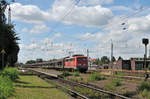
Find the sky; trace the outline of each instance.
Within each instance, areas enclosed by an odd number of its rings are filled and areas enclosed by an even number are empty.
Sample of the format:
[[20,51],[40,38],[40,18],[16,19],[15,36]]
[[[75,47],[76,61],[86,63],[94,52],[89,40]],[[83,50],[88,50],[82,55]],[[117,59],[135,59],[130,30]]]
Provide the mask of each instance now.
[[[150,38],[150,0],[17,0],[11,4],[12,16],[12,22],[15,26],[15,30],[18,35],[20,39],[18,42],[20,47],[20,51],[18,57],[18,61],[24,63],[28,60],[34,60],[38,58],[41,58],[45,60],[49,60],[55,58],[62,58],[71,54],[82,54],[87,55],[87,48],[89,51],[89,56],[93,58],[99,58],[103,56],[108,56],[110,59],[111,53],[111,43],[113,43],[113,54],[117,59],[120,55],[125,59],[132,57],[144,57],[144,46],[142,43],[142,38]],[[148,50],[150,47],[148,44]],[[7,16],[7,10],[6,13]]]

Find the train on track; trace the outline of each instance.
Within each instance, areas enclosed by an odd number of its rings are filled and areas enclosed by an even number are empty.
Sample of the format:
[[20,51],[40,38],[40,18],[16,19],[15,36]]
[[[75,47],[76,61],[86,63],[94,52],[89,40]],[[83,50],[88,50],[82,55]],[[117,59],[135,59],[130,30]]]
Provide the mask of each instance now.
[[48,68],[63,69],[68,69],[79,70],[81,72],[86,72],[88,69],[88,58],[87,56],[79,55],[74,55],[70,57],[67,57],[59,59],[49,61],[45,62],[36,63],[32,64],[25,64],[24,67],[27,68],[43,67]]

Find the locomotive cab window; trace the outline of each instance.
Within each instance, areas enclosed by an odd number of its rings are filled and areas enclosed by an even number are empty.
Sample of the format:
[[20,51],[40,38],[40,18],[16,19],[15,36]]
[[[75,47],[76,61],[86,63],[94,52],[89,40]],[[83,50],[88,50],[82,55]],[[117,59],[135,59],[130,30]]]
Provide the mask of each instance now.
[[79,57],[81,58],[77,58],[77,61],[86,61],[88,59],[84,57],[83,58]]

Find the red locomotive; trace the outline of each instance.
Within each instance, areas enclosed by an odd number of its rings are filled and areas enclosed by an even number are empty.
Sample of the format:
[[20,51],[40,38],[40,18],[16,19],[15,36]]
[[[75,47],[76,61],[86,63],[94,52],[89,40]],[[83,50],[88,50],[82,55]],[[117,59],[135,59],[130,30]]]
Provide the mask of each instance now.
[[51,61],[38,63],[30,64],[25,64],[24,67],[31,67],[29,68],[34,67],[40,67],[53,68],[57,68],[55,69],[60,68],[71,69],[78,70],[82,72],[86,72],[88,69],[88,58],[86,56],[80,55],[74,55],[70,57],[66,57],[64,58]]
[[78,69],[80,71],[84,71],[82,72],[87,71],[88,67],[88,60],[86,56],[72,56],[74,57],[65,58],[64,61],[64,68],[69,68]]

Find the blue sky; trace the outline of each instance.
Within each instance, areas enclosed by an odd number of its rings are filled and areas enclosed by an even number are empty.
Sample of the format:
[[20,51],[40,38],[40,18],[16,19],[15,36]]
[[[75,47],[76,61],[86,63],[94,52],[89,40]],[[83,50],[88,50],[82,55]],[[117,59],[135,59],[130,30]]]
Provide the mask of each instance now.
[[[86,50],[89,49],[90,51],[90,57],[100,58],[100,57],[105,55],[110,57],[110,48],[111,40],[114,44],[114,55],[116,58],[120,56],[126,59],[132,57],[143,57],[144,50],[144,46],[142,45],[141,40],[144,36],[149,38],[150,24],[150,0],[15,0],[17,1],[11,4],[12,14],[12,21],[15,25],[15,29],[19,36],[21,40],[19,42],[20,49],[19,56],[19,62],[25,62],[31,59],[43,58],[44,60],[48,60],[54,58],[61,58],[69,55],[69,52],[72,52],[72,54],[82,54],[86,55]],[[77,5],[75,3],[81,1]],[[125,23],[125,26],[120,24]],[[123,28],[128,28],[124,31]]]

